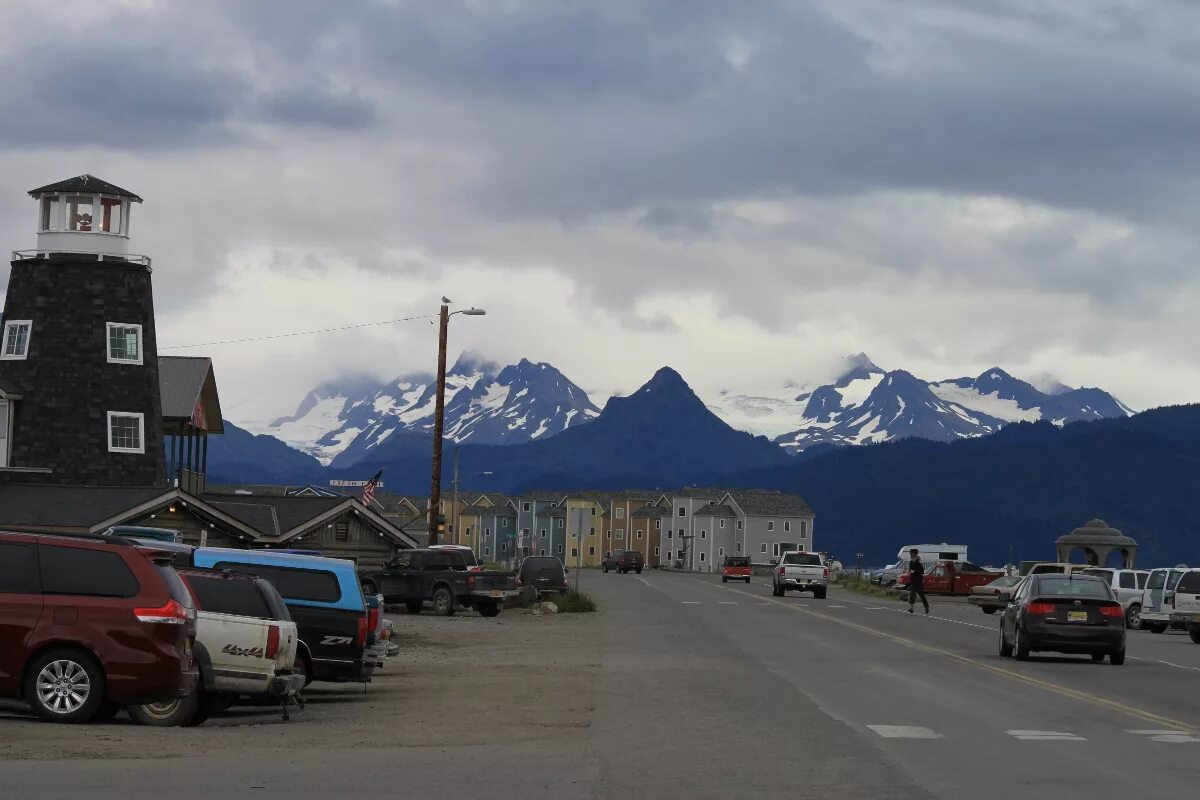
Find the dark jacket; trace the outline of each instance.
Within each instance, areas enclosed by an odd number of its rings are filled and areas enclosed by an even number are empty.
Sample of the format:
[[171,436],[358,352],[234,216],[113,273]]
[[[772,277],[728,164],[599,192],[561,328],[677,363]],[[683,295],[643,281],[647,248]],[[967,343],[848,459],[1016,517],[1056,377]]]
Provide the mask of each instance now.
[[923,583],[924,567],[922,562],[918,559],[913,559],[909,561],[908,570],[908,574],[910,578],[910,586],[919,589],[923,589]]

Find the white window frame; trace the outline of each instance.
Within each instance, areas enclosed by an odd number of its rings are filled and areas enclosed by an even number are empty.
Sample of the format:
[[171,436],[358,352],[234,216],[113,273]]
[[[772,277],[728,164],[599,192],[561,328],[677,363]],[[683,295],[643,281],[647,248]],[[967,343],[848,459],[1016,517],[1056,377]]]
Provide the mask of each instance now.
[[737,553],[741,553],[742,549],[742,542],[738,541],[737,543],[736,541],[736,551]]
[[703,539],[701,540],[706,539],[706,533],[707,533],[706,529],[702,529],[700,538]]
[[760,553],[761,553],[765,554],[767,551],[767,547],[766,543],[761,543],[760,546]]
[[702,550],[699,555],[700,555],[700,562],[705,562],[706,560],[706,553]]
[[740,530],[739,531],[743,529],[743,525],[742,520],[739,519],[737,522],[737,530]]
[[[0,340],[0,360],[26,360],[31,342],[32,336],[32,320],[8,320],[4,322],[2,337]],[[24,351],[19,354],[7,354],[6,351],[10,327],[11,329],[18,326],[28,326],[28,331],[26,337]]]
[[767,530],[770,531],[774,531],[774,524],[775,526],[774,520],[769,520],[767,523]]
[[595,554],[595,547],[593,546],[589,546],[588,549],[588,555],[590,556],[594,556]]
[[625,513],[625,509],[622,507],[617,507],[615,510],[615,518],[620,519],[624,519]]
[[640,541],[643,537],[643,531],[639,528],[636,532],[636,538]]
[[486,546],[485,545],[483,555],[486,557],[490,556],[491,552],[490,547]]
[[725,521],[726,520],[722,519],[719,522],[719,527],[722,529],[726,528],[725,527]]
[[773,557],[779,557],[780,553],[779,548],[779,543],[772,543],[772,553]]
[[784,524],[784,532],[790,532],[791,530],[790,521],[785,521]]
[[725,550],[724,547],[720,547],[719,550],[719,557],[723,558],[725,554]]
[[661,519],[655,519],[655,529],[657,530],[661,529]]
[[501,523],[501,527],[508,527],[508,521],[510,521],[506,518],[502,518]]
[[807,534],[807,521],[800,521],[800,531],[802,535]]
[[[106,437],[109,452],[135,454],[145,454],[145,413],[136,412],[108,411],[106,415]],[[138,422],[139,440],[139,448],[114,447],[112,439],[112,423],[114,417],[127,417],[136,418]]]
[[557,542],[557,551],[560,555],[561,554],[563,553],[564,547],[563,543],[559,542],[558,544]]
[[522,511],[525,512],[529,512],[530,510],[530,503],[526,501],[523,505]]
[[490,538],[491,536],[491,532],[492,532],[490,527],[485,527],[484,532],[484,533],[485,538]]
[[543,557],[547,555],[546,551],[544,548],[539,550],[539,556]]
[[561,529],[562,528],[564,527],[565,520],[561,518],[557,520],[557,527]]
[[[132,323],[107,322],[105,332],[105,344],[107,363],[114,364],[142,365],[144,360],[144,349],[143,328],[142,324]],[[114,328],[135,328],[137,332],[138,353],[135,359],[126,359],[114,358],[111,347],[111,333]]]
[[540,529],[540,538],[544,539],[547,538],[547,530],[543,528],[544,529]]

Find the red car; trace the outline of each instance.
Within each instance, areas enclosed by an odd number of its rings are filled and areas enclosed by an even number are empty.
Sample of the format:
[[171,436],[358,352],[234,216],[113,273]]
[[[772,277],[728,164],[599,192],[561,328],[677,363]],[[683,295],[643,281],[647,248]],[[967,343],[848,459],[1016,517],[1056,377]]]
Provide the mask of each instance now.
[[190,592],[170,564],[172,554],[123,538],[60,534],[0,533],[0,697],[23,698],[37,716],[50,721],[78,723],[114,716],[122,706],[157,702],[190,694],[196,687],[198,670],[193,653],[197,617]]
[[730,580],[744,580],[748,585],[751,581],[752,571],[750,558],[746,556],[727,556],[724,560],[722,567],[722,582],[724,583]]

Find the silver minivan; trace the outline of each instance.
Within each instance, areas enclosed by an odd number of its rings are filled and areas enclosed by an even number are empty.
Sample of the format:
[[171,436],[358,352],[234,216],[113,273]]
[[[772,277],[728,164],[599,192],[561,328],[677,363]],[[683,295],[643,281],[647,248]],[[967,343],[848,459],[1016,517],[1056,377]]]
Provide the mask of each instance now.
[[1181,577],[1176,585],[1174,600],[1174,612],[1171,616],[1172,622],[1183,625],[1188,630],[1191,640],[1195,643],[1200,644],[1200,569],[1188,569]]
[[1177,583],[1188,568],[1182,565],[1174,568],[1158,568],[1151,570],[1143,594],[1140,616],[1140,627],[1155,633],[1162,633],[1172,625],[1171,614],[1174,604],[1174,594]]

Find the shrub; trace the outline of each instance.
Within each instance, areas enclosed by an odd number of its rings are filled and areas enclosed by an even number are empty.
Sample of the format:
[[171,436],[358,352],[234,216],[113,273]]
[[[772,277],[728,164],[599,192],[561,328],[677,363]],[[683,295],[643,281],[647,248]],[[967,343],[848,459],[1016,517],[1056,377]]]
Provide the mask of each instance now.
[[584,613],[595,612],[597,608],[595,601],[587,594],[572,590],[563,595],[558,604],[560,612],[565,613]]

